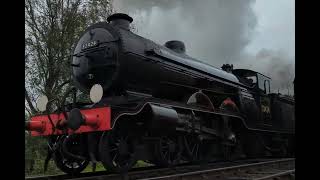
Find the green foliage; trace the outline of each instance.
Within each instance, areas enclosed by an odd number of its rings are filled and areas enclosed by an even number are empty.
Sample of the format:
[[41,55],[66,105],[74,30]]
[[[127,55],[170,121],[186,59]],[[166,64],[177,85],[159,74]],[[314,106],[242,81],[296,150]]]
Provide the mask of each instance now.
[[[46,95],[49,100],[56,98],[61,100],[64,93],[70,88],[70,84],[63,83],[71,78],[71,68],[70,64],[74,45],[81,34],[90,24],[100,21],[105,21],[108,16],[113,12],[111,0],[25,0],[25,81],[26,119],[38,112],[34,106],[36,98],[40,95]],[[25,141],[25,171],[26,175],[44,174],[43,166],[47,151],[46,143],[46,139],[42,137],[32,137],[26,132]],[[62,173],[55,166],[51,159],[46,174],[51,174]],[[79,98],[83,100],[87,99],[86,95],[80,93]]]
[[56,167],[53,161],[51,160],[48,166],[48,169],[46,173],[44,173],[44,161],[46,157],[47,153],[47,140],[43,137],[33,137],[28,133],[26,133],[25,136],[25,172],[26,176],[35,175],[56,174],[61,173]]
[[67,84],[63,86],[64,82],[71,79],[71,64],[72,52],[74,45],[81,34],[90,24],[100,21],[106,21],[107,17],[113,12],[110,0],[29,0],[25,0],[25,28],[26,26],[25,43],[26,47],[25,54],[26,97],[27,103],[27,109],[30,114],[34,114],[35,108],[32,108],[37,95],[42,94],[46,95],[48,99],[61,98],[70,86]]

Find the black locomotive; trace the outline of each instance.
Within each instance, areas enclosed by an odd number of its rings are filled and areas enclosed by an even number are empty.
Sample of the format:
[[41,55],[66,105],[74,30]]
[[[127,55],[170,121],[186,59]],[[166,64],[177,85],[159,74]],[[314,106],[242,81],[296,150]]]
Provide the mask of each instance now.
[[84,92],[88,92],[93,85],[100,84],[103,89],[103,97],[98,103],[81,103],[76,100],[71,104],[63,104],[60,111],[38,115],[31,118],[26,127],[35,136],[49,136],[48,150],[49,154],[47,161],[52,154],[57,166],[66,173],[79,173],[87,166],[90,161],[94,163],[101,161],[107,170],[127,171],[139,160],[147,161],[159,166],[171,166],[186,161],[193,162],[262,157],[283,157],[294,156],[295,117],[294,113],[295,103],[293,98],[270,92],[271,79],[255,71],[244,69],[234,69],[230,64],[223,65],[221,70],[192,58],[186,54],[184,43],[180,41],[169,41],[163,45],[157,44],[130,31],[129,26],[133,19],[127,15],[118,13],[109,17],[107,22],[98,23],[89,27],[80,38],[73,54],[72,67],[74,83],[77,88]]

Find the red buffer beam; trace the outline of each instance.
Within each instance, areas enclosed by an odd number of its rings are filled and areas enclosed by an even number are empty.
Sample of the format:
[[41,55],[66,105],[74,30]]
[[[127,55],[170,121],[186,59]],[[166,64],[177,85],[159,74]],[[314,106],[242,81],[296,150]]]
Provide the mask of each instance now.
[[[58,128],[61,127],[66,127],[67,121],[63,113],[58,114],[42,115],[35,116],[31,118],[31,120],[26,122],[26,130],[31,131],[31,136],[44,136],[53,135],[68,134],[79,133],[99,131],[103,131],[110,130],[111,111],[110,107],[101,107],[103,108],[85,109],[80,111],[83,117],[84,121],[82,125],[76,130],[73,130],[69,128]],[[52,124],[49,119],[49,115],[52,122]],[[67,112],[67,116],[71,113]],[[53,122],[54,128],[52,125]]]

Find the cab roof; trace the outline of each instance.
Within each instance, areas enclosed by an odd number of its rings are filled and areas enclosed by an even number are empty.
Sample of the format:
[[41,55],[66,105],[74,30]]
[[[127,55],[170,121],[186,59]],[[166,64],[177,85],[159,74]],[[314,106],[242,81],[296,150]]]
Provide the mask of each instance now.
[[246,77],[251,76],[255,76],[257,74],[261,75],[267,78],[271,79],[271,78],[258,72],[248,69],[235,69],[231,72],[234,74],[238,76]]

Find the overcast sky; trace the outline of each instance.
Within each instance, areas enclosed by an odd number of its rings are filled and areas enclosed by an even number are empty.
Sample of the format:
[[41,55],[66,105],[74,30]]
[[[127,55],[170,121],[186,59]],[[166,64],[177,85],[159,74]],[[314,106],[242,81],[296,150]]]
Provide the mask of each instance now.
[[[117,11],[128,13],[134,18],[134,21],[138,28],[138,34],[151,39],[161,44],[170,38],[177,39],[181,38],[186,44],[190,54],[200,57],[206,58],[209,56],[203,56],[204,52],[198,53],[197,46],[193,48],[194,42],[200,38],[193,39],[193,31],[200,30],[192,27],[200,23],[194,23],[190,17],[184,18],[189,15],[203,18],[204,24],[211,23],[214,27],[204,25],[204,28],[208,30],[205,35],[216,34],[219,36],[225,35],[219,31],[220,27],[224,31],[231,27],[237,30],[234,32],[227,33],[227,37],[231,34],[241,33],[238,30],[242,30],[245,25],[240,25],[236,22],[243,24],[248,23],[253,23],[253,28],[249,28],[250,32],[249,42],[243,46],[245,51],[251,54],[256,54],[262,49],[280,51],[288,55],[292,59],[294,59],[295,49],[295,4],[294,0],[196,0],[177,0],[173,1],[169,0],[117,0],[113,2]],[[220,39],[213,38],[206,39],[203,41],[227,41],[232,38],[224,37]],[[237,25],[232,26],[221,21],[230,21]],[[244,40],[240,37],[234,41],[240,40]],[[242,16],[242,19],[238,18],[235,16]],[[248,19],[243,20],[247,15]],[[253,10],[254,15],[250,14]],[[175,26],[177,23],[180,27]]]
[[281,50],[286,52],[290,57],[294,57],[295,53],[295,0],[258,0],[253,4],[253,9],[257,17],[257,21],[256,30],[250,43],[245,49],[249,52],[255,53],[263,48],[275,50]]

